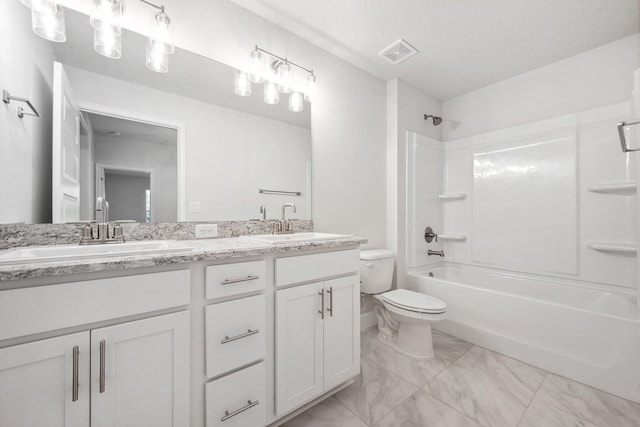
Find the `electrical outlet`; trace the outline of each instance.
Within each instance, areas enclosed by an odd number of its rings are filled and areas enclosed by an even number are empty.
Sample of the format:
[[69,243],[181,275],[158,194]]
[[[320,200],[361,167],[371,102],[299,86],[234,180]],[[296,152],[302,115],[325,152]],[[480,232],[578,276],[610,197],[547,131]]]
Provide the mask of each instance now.
[[189,202],[189,212],[192,213],[200,213],[201,211],[201,202],[197,201],[193,201]]
[[214,238],[218,236],[218,224],[197,224],[195,227],[195,233],[196,239],[205,238]]

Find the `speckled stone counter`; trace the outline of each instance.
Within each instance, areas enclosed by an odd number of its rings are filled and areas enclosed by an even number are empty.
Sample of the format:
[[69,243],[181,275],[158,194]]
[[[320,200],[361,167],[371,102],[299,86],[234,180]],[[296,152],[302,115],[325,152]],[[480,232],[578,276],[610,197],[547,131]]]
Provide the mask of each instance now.
[[288,253],[318,249],[335,249],[353,247],[367,242],[368,240],[350,235],[338,238],[325,240],[291,242],[279,244],[270,244],[244,237],[195,240],[184,240],[180,241],[189,249],[185,251],[120,256],[98,257],[87,259],[4,265],[0,266],[0,281],[37,278],[117,270],[196,262],[208,260],[212,261],[233,258],[259,256],[269,254]]

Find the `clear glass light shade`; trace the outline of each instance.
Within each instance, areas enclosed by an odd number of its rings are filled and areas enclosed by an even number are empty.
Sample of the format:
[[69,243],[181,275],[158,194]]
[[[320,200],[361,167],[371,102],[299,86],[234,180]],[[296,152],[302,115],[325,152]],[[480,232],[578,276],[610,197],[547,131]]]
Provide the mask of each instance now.
[[248,73],[240,70],[236,70],[234,80],[234,91],[237,95],[244,96],[251,96],[251,82]]
[[257,83],[261,83],[265,81],[265,71],[264,58],[261,52],[257,50],[253,50],[251,53],[250,62],[250,72],[248,73],[248,77],[251,82]]
[[114,59],[117,59],[121,57],[122,42],[122,31],[120,27],[113,25],[109,25],[104,22],[94,31],[94,49],[103,56]]
[[314,101],[317,95],[317,84],[315,75],[311,74],[308,78],[306,91],[304,97],[305,101],[310,102]]
[[169,69],[169,53],[166,52],[166,48],[163,43],[158,43],[151,39],[147,45],[146,54],[146,65],[150,70],[161,73],[166,73]]
[[292,112],[299,112],[303,111],[304,105],[303,95],[299,92],[294,92],[290,93],[289,100],[289,110]]
[[171,24],[171,21],[166,13],[162,11],[154,14],[151,24],[151,29],[150,40],[154,42],[155,48],[164,50],[166,54],[171,54],[175,52],[174,37],[174,28]]
[[48,11],[51,12],[57,6],[55,0],[20,0],[22,4],[31,9],[40,12]]
[[94,29],[99,30],[104,25],[116,26],[120,27],[119,18],[124,15],[125,5],[124,0],[94,0],[94,9],[90,18],[90,23]]
[[279,103],[279,94],[277,86],[274,82],[266,81],[264,84],[264,102],[271,105]]
[[55,2],[47,2],[48,6],[37,9],[36,7],[32,8],[32,27],[34,32],[39,36],[45,39],[55,42],[62,42],[66,41],[66,33],[64,13],[62,8],[55,4]]
[[293,79],[293,71],[292,67],[288,62],[284,62],[279,64],[277,70],[278,90],[282,93],[288,94],[292,92],[291,84]]

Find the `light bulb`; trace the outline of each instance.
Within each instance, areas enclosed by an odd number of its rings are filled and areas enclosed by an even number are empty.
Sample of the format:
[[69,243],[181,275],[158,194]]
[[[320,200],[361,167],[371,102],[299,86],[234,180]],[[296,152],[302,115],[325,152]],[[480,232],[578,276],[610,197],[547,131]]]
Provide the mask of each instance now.
[[94,32],[94,49],[99,53],[107,58],[116,59],[121,57],[122,40],[121,36],[122,32],[121,28],[113,25],[109,25],[105,22],[103,22]]
[[166,52],[166,46],[162,43],[150,39],[147,45],[146,56],[146,65],[150,70],[161,73],[165,73],[168,72],[169,66],[169,53]]
[[299,92],[295,91],[290,94],[289,99],[289,110],[292,112],[300,112],[303,110],[304,106],[303,95]]
[[168,15],[167,15],[162,8],[161,11],[155,14],[152,19],[150,41],[154,42],[155,48],[159,49],[163,49],[165,53],[170,54],[175,53],[175,46],[173,40],[173,26],[171,25],[171,21]]
[[275,83],[267,80],[264,84],[264,102],[271,105],[279,103],[279,93],[277,87]]
[[235,74],[234,83],[234,91],[237,95],[244,96],[251,96],[251,83],[248,74],[245,72],[240,70],[236,70]]
[[54,1],[44,0],[39,0],[38,4],[32,2],[32,27],[34,32],[39,36],[45,39],[55,42],[62,42],[66,41],[66,33],[64,13],[63,8],[57,5]]
[[314,101],[317,95],[317,86],[315,74],[311,73],[308,78],[307,83],[307,88],[304,97],[305,101],[310,102]]
[[286,61],[279,64],[277,68],[278,90],[283,93],[287,94],[292,92],[291,84],[293,77],[293,71],[291,65]]
[[250,67],[250,71],[248,77],[250,81],[256,83],[260,83],[264,82],[265,78],[264,77],[265,73],[264,60],[262,53],[256,49],[251,52]]
[[[94,0],[94,9],[90,18],[90,23],[94,29],[99,30],[101,26],[105,25],[121,27],[118,19],[123,16],[125,7],[124,0]],[[44,0],[37,0],[42,1]]]

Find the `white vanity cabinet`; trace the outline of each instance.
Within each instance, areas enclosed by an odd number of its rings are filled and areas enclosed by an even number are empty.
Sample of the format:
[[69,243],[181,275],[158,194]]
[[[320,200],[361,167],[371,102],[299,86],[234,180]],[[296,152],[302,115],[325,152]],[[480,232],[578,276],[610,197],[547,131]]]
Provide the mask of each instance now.
[[264,360],[267,354],[266,338],[267,334],[267,307],[265,291],[266,283],[266,260],[259,260],[216,265],[206,267],[205,280],[205,299],[224,300],[210,304],[205,307],[205,321],[206,375],[209,380],[205,385],[206,426],[261,427],[266,425],[267,413],[266,384],[266,364]]
[[[0,340],[19,337],[27,331],[37,337],[56,334],[61,328],[72,327],[77,330],[89,322],[110,325],[50,338],[46,338],[11,346],[0,348],[0,427],[39,427],[43,426],[90,427],[180,427],[189,425],[190,355],[190,312],[185,310],[167,314],[117,323],[122,313],[139,316],[152,310],[169,309],[188,304],[190,300],[189,270],[84,281],[0,291],[0,309],[10,312],[12,321],[0,328]],[[146,292],[150,287],[159,294],[157,299]],[[74,296],[71,292],[80,285],[84,291]]]
[[[276,415],[281,416],[323,394],[357,375],[360,370],[360,345],[358,252],[351,250],[276,259],[276,286],[290,285],[293,280],[301,281],[300,285],[277,290],[275,300],[275,323]],[[327,275],[343,277],[321,279]]]

